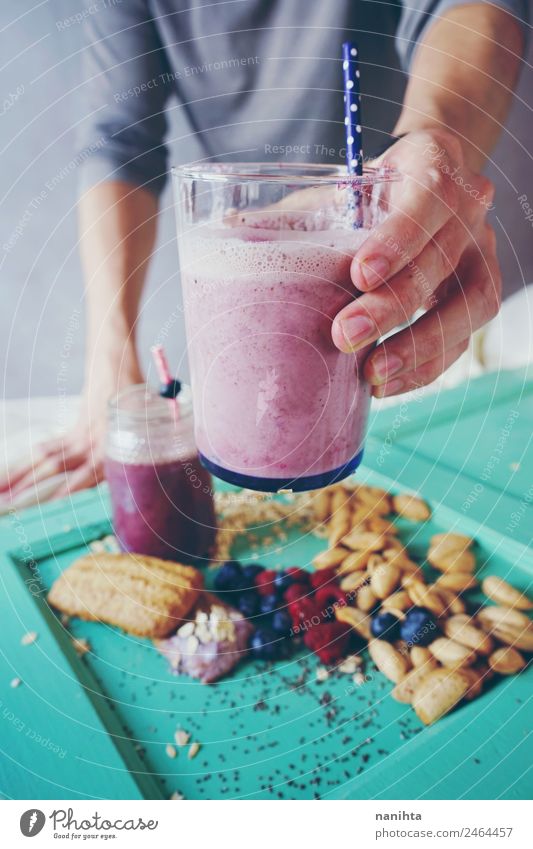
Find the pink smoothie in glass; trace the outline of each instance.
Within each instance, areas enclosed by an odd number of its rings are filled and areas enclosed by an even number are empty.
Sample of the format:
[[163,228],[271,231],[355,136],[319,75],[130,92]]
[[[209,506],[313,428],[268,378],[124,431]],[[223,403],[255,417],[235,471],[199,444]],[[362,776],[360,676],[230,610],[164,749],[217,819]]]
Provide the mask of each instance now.
[[310,489],[347,475],[359,463],[371,393],[360,372],[367,350],[357,354],[342,353],[334,346],[331,335],[332,318],[357,295],[349,274],[352,257],[367,235],[365,231],[294,229],[294,221],[290,229],[255,226],[229,227],[217,230],[204,228],[180,242],[186,321],[194,401],[197,445],[207,468],[227,480],[260,489]]

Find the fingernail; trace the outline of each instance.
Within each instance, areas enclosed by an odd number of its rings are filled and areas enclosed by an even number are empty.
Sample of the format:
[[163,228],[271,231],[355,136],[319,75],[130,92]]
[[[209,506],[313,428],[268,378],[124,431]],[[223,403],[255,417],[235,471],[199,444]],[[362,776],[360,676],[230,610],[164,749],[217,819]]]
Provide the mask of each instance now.
[[370,365],[371,370],[380,383],[385,382],[387,378],[392,376],[401,370],[403,366],[403,360],[398,356],[394,354],[386,354],[379,354],[371,360]]
[[361,260],[357,260],[360,272],[368,288],[373,288],[381,284],[386,280],[390,270],[390,262],[384,257],[371,257]]
[[340,320],[340,326],[345,340],[348,346],[352,351],[362,347],[363,343],[369,341],[376,336],[376,332],[373,322],[367,317],[361,315],[358,315]]
[[374,396],[378,398],[382,398],[386,396],[394,394],[401,391],[404,385],[404,383],[402,379],[397,378],[393,380],[381,385],[374,387]]

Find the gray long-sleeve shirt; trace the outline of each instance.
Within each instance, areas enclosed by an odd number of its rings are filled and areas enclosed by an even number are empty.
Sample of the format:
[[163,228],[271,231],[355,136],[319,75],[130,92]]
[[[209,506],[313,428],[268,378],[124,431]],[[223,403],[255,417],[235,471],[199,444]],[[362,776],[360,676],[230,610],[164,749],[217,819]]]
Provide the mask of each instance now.
[[[361,72],[363,138],[366,153],[378,149],[392,128],[399,112],[405,84],[405,73],[418,42],[437,15],[468,0],[308,0],[211,0],[189,7],[177,0],[98,0],[84,22],[86,37],[83,94],[87,101],[86,118],[81,130],[82,187],[108,179],[123,179],[159,193],[164,185],[169,165],[165,141],[167,108],[182,109],[205,157],[214,159],[272,161],[283,160],[336,163],[342,160],[344,130],[340,44],[347,39],[358,42]],[[521,21],[526,20],[527,0],[495,0],[493,4],[507,9]]]

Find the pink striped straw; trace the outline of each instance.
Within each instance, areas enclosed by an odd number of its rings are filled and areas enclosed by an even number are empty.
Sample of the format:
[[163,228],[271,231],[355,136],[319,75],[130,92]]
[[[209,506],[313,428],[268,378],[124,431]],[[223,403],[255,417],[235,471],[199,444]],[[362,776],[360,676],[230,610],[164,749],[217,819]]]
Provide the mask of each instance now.
[[[167,358],[164,349],[162,345],[155,345],[150,348],[158,376],[164,390],[173,387],[175,381],[171,374],[169,367]],[[167,397],[172,406],[176,418],[179,412],[179,404],[177,396]],[[160,394],[164,396],[163,391]]]
[[170,372],[165,352],[162,345],[155,345],[151,347],[151,351],[155,366],[161,383],[167,386],[171,383],[173,379]]

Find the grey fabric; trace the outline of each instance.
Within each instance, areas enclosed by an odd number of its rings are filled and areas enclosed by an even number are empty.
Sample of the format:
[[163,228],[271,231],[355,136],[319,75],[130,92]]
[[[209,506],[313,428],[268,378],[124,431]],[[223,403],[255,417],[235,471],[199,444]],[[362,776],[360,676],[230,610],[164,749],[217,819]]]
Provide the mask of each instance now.
[[[363,135],[366,154],[380,147],[397,119],[405,85],[405,73],[417,42],[433,19],[461,0],[409,0],[404,4],[374,0],[222,0],[189,8],[174,0],[107,0],[105,7],[84,20],[87,44],[83,53],[84,83],[80,94],[86,99],[86,118],[80,130],[80,152],[83,156],[82,189],[106,179],[123,179],[160,193],[170,168],[164,140],[167,108],[184,110],[191,133],[196,135],[205,158],[235,160],[340,162],[343,158],[342,78],[339,55],[342,40],[356,40],[360,51]],[[525,20],[525,0],[498,0],[498,4]]]
[[[469,4],[467,0],[406,0],[402,5],[402,11],[399,26],[396,35],[396,45],[403,67],[409,68],[417,45],[422,39],[426,31],[433,21],[451,8]],[[526,0],[470,0],[470,3],[477,2],[482,2],[505,9],[511,13],[520,23],[527,38],[529,31],[528,27],[523,25],[528,21],[529,6]]]

